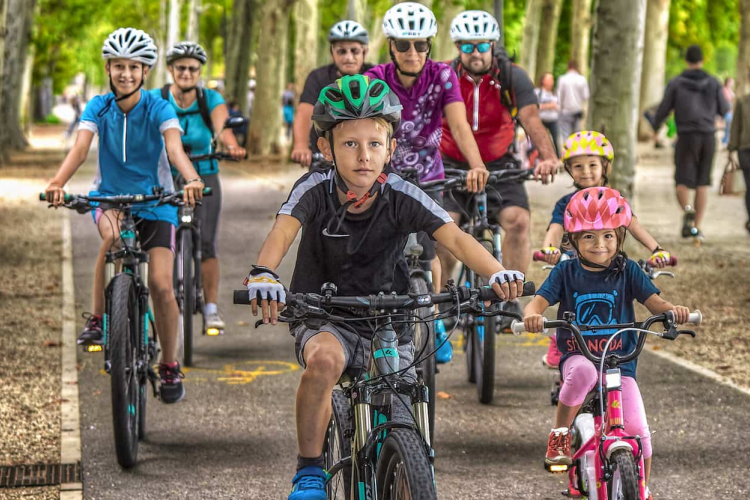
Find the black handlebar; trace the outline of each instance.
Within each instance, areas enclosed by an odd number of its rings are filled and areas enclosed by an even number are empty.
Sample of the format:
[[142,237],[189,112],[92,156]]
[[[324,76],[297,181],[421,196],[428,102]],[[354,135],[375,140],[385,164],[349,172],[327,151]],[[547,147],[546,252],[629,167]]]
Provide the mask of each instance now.
[[[364,310],[386,310],[401,309],[412,310],[437,304],[454,302],[457,294],[460,302],[472,300],[477,301],[501,302],[492,288],[486,287],[475,289],[459,286],[452,292],[445,292],[437,294],[427,294],[387,295],[383,294],[354,297],[341,297],[329,294],[325,295],[313,293],[288,293],[286,306],[314,306],[322,309],[331,308],[346,308]],[[247,289],[234,291],[234,304],[249,305],[251,300]],[[535,284],[531,282],[525,282],[523,288],[523,296],[530,296],[535,294]]]
[[[181,190],[176,192],[170,193],[147,194],[103,196],[96,196],[64,194],[64,202],[66,206],[71,205],[67,208],[75,208],[81,205],[90,205],[90,203],[101,203],[119,205],[123,205],[144,203],[154,201],[158,201],[162,204],[169,204],[180,205],[185,191]],[[203,189],[203,196],[212,196],[212,188],[207,187]],[[46,201],[46,193],[39,193],[39,201]]]
[[202,161],[207,160],[215,159],[219,161],[232,161],[236,162],[240,161],[229,154],[224,152],[214,152],[214,153],[199,155],[188,155],[188,159],[192,162]]

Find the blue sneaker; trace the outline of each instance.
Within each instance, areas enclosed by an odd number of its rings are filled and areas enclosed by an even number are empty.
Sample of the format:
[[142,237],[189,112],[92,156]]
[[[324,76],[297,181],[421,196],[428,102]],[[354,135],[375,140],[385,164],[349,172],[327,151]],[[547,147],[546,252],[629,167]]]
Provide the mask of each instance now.
[[436,352],[436,360],[438,364],[444,364],[451,361],[453,355],[453,351],[451,343],[447,338],[447,332],[443,320],[439,319],[435,321],[434,325],[436,337],[436,346],[439,346]]
[[326,483],[326,473],[321,467],[310,466],[302,469],[297,472],[292,481],[293,486],[292,491],[287,500],[326,500],[325,481]]

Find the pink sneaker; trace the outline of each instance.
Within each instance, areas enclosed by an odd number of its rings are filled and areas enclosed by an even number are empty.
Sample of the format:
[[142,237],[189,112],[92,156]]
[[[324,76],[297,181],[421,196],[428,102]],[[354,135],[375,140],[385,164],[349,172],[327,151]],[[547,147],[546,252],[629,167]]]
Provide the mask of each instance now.
[[556,339],[556,334],[551,336],[547,354],[543,355],[543,364],[549,368],[553,369],[557,369],[559,365],[562,354],[557,346]]

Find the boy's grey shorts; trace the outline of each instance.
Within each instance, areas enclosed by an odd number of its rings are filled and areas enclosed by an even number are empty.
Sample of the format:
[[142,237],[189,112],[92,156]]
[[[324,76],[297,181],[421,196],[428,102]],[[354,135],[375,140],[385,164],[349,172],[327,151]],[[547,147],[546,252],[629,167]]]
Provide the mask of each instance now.
[[[309,328],[303,322],[298,325],[290,328],[290,332],[295,338],[295,347],[297,359],[301,366],[305,367],[303,352],[307,342],[316,335],[322,332],[329,332],[337,339],[342,346],[345,357],[345,372],[353,376],[358,375],[367,369],[365,364],[371,349],[371,341],[361,337],[352,331],[330,323],[323,324],[320,328],[314,329]],[[414,344],[410,342],[398,346],[399,360],[398,370],[404,369],[412,363],[414,358]],[[414,365],[401,375],[412,382],[416,382],[416,370]]]

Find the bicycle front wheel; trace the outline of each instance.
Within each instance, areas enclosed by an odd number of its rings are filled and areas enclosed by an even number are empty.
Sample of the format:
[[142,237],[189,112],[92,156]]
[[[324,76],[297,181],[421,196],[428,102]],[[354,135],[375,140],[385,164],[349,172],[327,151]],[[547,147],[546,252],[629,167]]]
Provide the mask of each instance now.
[[137,366],[139,327],[139,319],[135,285],[131,275],[123,273],[116,276],[111,282],[109,316],[112,412],[116,454],[118,462],[124,468],[132,467],[136,463],[138,448],[138,426],[140,409],[140,387]]
[[612,478],[608,484],[608,498],[612,500],[638,500],[639,496],[638,479],[636,471],[634,458],[632,452],[627,449],[621,449],[613,452],[610,461],[615,465],[615,469]]
[[193,362],[193,319],[195,295],[194,292],[193,259],[193,235],[191,230],[186,229],[181,232],[180,239],[180,248],[178,254],[178,269],[179,275],[178,282],[181,283],[181,289],[182,297],[181,306],[183,363],[184,366],[192,366]]
[[351,444],[349,436],[353,426],[349,413],[350,406],[349,401],[340,390],[334,390],[332,394],[332,416],[326,433],[323,452],[326,471],[332,474],[326,485],[327,499],[332,500],[343,500],[348,499],[351,491],[352,467],[348,465],[332,473],[331,469],[343,459],[351,456]]
[[[484,404],[488,404],[492,402],[494,395],[495,361],[495,348],[496,344],[495,323],[495,317],[480,317],[476,318],[473,325],[471,354],[473,359],[473,367],[475,371],[476,384],[480,402]],[[476,276],[475,283],[475,287],[479,288],[487,285],[483,277]]]
[[[417,312],[418,317],[425,320],[414,324],[414,337],[413,342],[416,350],[415,355],[423,358],[421,362],[417,364],[416,369],[428,390],[428,402],[430,433],[430,442],[434,442],[436,394],[436,369],[434,321],[432,319],[432,314],[430,308],[419,308]],[[410,292],[426,296],[429,292],[426,281],[420,277],[412,277],[410,281]]]
[[378,500],[432,500],[437,498],[434,485],[434,480],[430,463],[425,450],[425,445],[421,437],[414,429],[392,429],[388,434],[383,444],[378,461],[376,476],[378,488]]

